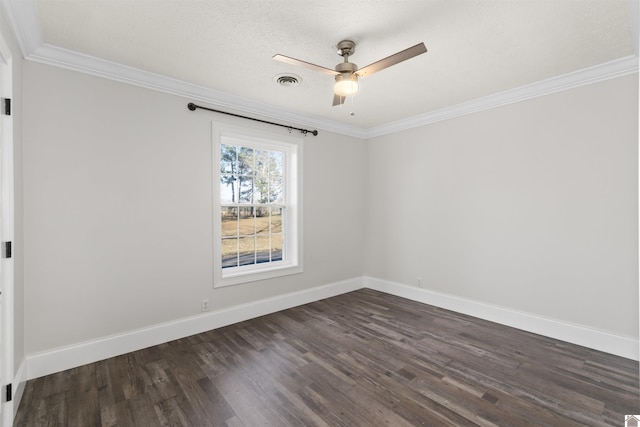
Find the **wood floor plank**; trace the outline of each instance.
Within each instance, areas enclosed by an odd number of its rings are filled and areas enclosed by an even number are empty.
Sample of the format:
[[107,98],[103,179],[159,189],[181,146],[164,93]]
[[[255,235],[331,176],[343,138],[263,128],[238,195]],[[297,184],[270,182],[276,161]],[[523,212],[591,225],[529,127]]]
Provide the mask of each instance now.
[[640,414],[639,372],[637,362],[371,290],[363,289],[149,348],[29,381],[26,386],[14,426],[108,426],[135,427],[178,426],[193,427],[316,426],[511,426],[622,426],[625,414]]

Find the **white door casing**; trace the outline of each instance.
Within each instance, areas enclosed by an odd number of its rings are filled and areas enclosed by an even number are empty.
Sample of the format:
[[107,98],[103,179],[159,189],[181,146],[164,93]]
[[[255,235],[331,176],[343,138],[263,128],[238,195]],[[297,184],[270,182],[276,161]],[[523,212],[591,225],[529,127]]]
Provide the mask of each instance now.
[[[2,110],[0,116],[0,240],[4,249],[4,242],[13,240],[14,217],[13,210],[14,199],[13,178],[13,119],[5,105],[5,99],[12,100],[12,61],[11,52],[1,34],[0,37],[0,94]],[[13,258],[5,258],[4,250],[0,261],[0,405],[0,427],[5,427],[13,425],[14,401],[7,401],[6,386],[12,383],[14,376],[14,341]]]

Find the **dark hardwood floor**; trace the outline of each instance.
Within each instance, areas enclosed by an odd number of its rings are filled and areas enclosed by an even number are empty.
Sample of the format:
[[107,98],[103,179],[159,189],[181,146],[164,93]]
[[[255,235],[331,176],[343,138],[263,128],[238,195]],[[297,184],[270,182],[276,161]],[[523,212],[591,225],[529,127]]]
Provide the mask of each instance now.
[[295,308],[88,365],[28,381],[14,426],[25,426],[327,426],[624,426],[624,414],[640,414],[637,362],[366,289]]

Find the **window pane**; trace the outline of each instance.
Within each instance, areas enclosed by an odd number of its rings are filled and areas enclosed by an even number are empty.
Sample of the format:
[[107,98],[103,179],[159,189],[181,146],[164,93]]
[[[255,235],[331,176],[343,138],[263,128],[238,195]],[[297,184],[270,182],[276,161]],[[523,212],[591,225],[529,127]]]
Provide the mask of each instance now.
[[256,152],[256,162],[255,185],[255,201],[258,203],[268,203],[269,195],[269,151],[265,150],[260,150]]
[[271,232],[274,233],[281,233],[282,231],[282,218],[283,208],[271,208]]
[[260,235],[264,234],[268,234],[270,231],[270,225],[269,208],[263,207],[256,207],[256,234]]
[[250,175],[243,175],[238,177],[239,195],[239,203],[254,203],[254,186],[253,177]]
[[222,256],[221,254],[222,262],[222,267],[225,268],[230,267],[234,267],[238,265],[238,238],[227,238],[222,240]]
[[240,207],[239,210],[240,215],[239,224],[239,235],[244,236],[251,236],[255,234],[255,220],[254,215],[255,207]]
[[255,264],[255,237],[251,236],[252,237],[241,237],[239,240],[239,255],[240,253],[239,265],[246,265]]
[[221,146],[221,173],[227,173],[232,174],[237,171],[237,147],[231,145],[223,144]]
[[282,203],[284,197],[283,176],[284,178],[283,165],[284,152],[272,152],[271,157],[271,165],[269,177],[269,185],[270,189],[269,194],[269,203]]
[[266,236],[260,236],[256,238],[256,262],[259,263],[270,262],[270,239],[268,235]]
[[238,236],[238,208],[232,207],[223,207],[221,214],[221,228],[222,236]]
[[282,203],[284,199],[283,180],[282,175],[271,175],[269,183],[269,198],[268,203]]
[[269,166],[270,150],[256,150],[255,156],[256,166],[255,164],[256,175],[268,176],[269,170]]
[[279,261],[283,259],[282,234],[275,234],[271,236],[271,257],[272,261]]
[[220,184],[220,202],[224,204],[235,203],[237,202],[238,187],[237,184],[238,182],[236,177],[232,175],[221,175]]
[[254,151],[252,148],[244,147],[238,147],[238,157],[237,166],[238,168],[237,173],[240,175],[252,176],[254,168]]
[[228,161],[221,161],[220,170],[221,174],[231,174],[235,173],[235,163]]
[[255,183],[254,192],[254,203],[265,204],[269,202],[269,191],[268,180],[264,180],[256,179]]
[[273,173],[277,173],[281,175],[282,175],[283,167],[283,163],[284,153],[279,151],[275,151],[271,152],[271,165],[270,169]]

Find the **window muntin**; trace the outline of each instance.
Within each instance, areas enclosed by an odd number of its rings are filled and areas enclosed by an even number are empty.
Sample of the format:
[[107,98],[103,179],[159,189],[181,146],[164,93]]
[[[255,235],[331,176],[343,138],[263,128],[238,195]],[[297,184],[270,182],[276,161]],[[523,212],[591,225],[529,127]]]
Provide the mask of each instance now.
[[214,286],[222,286],[290,274],[302,271],[300,251],[301,237],[298,228],[301,222],[300,185],[299,165],[301,146],[300,138],[278,136],[273,139],[263,134],[214,124],[214,205],[218,219],[214,224]]

